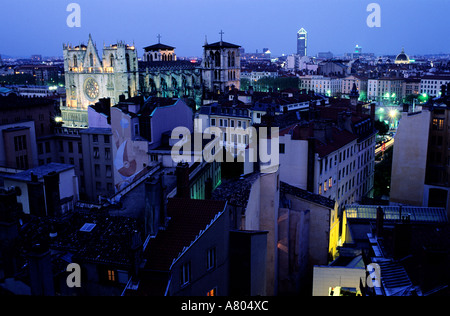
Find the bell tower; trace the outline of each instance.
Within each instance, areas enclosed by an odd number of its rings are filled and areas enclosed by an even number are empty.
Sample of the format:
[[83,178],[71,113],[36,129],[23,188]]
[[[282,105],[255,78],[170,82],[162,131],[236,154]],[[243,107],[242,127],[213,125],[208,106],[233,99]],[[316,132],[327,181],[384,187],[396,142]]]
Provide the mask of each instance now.
[[210,94],[219,94],[228,91],[234,87],[238,89],[240,88],[240,46],[223,41],[223,31],[220,32],[221,37],[220,41],[210,44],[205,41],[203,55],[202,68],[204,84]]

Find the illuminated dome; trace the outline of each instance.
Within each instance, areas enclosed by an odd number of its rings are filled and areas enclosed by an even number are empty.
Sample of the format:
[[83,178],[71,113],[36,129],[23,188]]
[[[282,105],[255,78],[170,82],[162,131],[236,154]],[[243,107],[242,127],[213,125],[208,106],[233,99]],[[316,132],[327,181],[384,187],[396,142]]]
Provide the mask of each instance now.
[[408,64],[410,63],[410,59],[409,58],[404,51],[404,49],[402,49],[402,52],[396,56],[395,63],[398,64]]

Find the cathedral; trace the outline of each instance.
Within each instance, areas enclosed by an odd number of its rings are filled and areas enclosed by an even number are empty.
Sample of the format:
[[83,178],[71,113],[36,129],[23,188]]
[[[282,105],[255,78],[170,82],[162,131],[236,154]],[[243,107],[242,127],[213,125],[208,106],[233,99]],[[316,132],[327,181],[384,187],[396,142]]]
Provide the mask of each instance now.
[[119,95],[124,95],[127,97],[132,97],[137,95],[139,90],[139,79],[137,55],[135,47],[121,42],[110,46],[104,46],[101,59],[90,34],[87,45],[72,46],[68,44],[63,46],[66,95],[66,106],[61,111],[63,120],[67,126],[82,127],[87,127],[87,106],[94,104],[101,98],[110,98],[112,104],[116,104],[119,100]]
[[240,46],[222,41],[222,31],[221,40],[215,43],[209,44],[205,41],[202,62],[200,63],[177,59],[174,47],[160,43],[145,47],[142,60],[138,60],[137,52],[135,46],[126,44],[122,42],[108,46],[103,45],[102,59],[90,34],[87,45],[82,44],[75,46],[67,44],[63,45],[66,92],[66,106],[61,108],[62,117],[65,125],[75,127],[88,127],[87,110],[88,106],[96,103],[102,98],[110,98],[112,105],[117,104],[121,95],[127,98],[139,95],[151,97],[181,98],[196,111],[204,102],[209,101],[233,88],[240,88]]

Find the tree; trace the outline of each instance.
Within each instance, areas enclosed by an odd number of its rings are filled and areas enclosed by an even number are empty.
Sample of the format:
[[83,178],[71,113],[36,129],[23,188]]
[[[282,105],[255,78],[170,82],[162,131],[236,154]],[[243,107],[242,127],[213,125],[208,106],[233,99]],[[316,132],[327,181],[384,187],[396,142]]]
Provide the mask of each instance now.
[[389,125],[386,123],[380,120],[376,120],[374,124],[375,129],[378,130],[378,134],[380,135],[384,135],[388,133],[389,129]]

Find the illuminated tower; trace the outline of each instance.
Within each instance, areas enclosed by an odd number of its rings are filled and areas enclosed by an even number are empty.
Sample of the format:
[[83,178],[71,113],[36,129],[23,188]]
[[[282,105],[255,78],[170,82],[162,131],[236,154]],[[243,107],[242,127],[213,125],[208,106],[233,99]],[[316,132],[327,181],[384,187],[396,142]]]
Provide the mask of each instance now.
[[238,90],[240,87],[240,46],[223,41],[222,38],[223,32],[220,32],[221,36],[220,42],[209,44],[205,42],[203,54],[202,69],[202,75],[205,87],[210,93],[219,94],[230,90],[233,86]]
[[307,56],[307,31],[303,28],[301,28],[297,33],[297,54],[301,56]]
[[137,95],[139,85],[137,55],[135,47],[126,44],[122,42],[109,46],[103,46],[103,55],[99,55],[97,48],[92,39],[91,34],[87,45],[80,44],[79,46],[63,45],[64,61],[64,66],[67,100],[67,106],[61,109],[63,119],[65,126],[87,127],[87,110],[88,106],[96,103],[101,98],[110,98],[113,105],[118,103],[120,94],[126,97],[132,97]]

